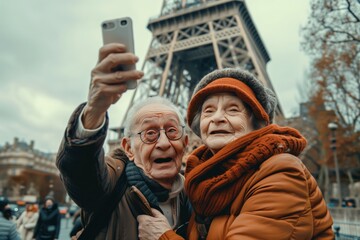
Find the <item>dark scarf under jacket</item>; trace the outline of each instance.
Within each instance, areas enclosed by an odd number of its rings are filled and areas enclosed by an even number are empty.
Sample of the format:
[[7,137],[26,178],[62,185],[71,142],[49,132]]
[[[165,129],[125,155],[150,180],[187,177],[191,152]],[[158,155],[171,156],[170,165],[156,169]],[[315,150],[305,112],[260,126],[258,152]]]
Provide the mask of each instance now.
[[129,185],[133,185],[135,186],[142,192],[149,202],[151,207],[155,208],[161,211],[162,212],[159,206],[159,202],[165,202],[169,197],[169,190],[166,189],[156,182],[145,175],[142,169],[139,168],[131,161],[127,163],[125,171],[126,171],[126,175],[129,183]]

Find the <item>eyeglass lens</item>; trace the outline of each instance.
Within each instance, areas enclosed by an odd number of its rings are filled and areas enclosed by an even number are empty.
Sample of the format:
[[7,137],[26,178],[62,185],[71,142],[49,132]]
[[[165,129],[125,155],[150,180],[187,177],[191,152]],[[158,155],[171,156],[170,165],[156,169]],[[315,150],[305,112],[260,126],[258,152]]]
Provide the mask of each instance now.
[[182,137],[183,131],[183,127],[178,127],[180,128],[174,127],[168,127],[170,128],[162,129],[150,129],[144,130],[141,132],[140,133],[141,140],[146,143],[151,143],[155,142],[159,139],[160,135],[160,131],[163,130],[165,131],[165,134],[169,140],[177,140]]

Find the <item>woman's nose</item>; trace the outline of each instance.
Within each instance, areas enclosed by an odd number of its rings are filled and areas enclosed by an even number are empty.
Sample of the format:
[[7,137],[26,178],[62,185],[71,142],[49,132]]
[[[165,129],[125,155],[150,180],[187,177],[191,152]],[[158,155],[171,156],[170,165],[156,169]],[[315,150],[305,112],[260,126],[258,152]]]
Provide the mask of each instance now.
[[220,122],[225,121],[225,112],[221,109],[217,109],[215,113],[214,113],[212,117],[214,122]]

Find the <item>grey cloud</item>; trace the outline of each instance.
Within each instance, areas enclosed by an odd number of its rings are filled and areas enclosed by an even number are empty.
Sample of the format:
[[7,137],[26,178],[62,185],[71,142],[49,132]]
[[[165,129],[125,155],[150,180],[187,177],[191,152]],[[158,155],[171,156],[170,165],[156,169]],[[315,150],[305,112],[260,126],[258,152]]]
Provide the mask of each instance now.
[[[72,109],[78,104],[86,100],[90,77],[90,71],[96,65],[98,50],[101,45],[100,22],[104,20],[124,16],[130,16],[134,18],[136,52],[140,59],[144,58],[152,36],[146,28],[149,18],[157,15],[160,11],[162,0],[150,1],[139,0],[127,1],[125,5],[116,0],[98,1],[49,1],[43,0],[27,1],[13,0],[0,3],[0,29],[1,33],[0,44],[0,145],[12,140],[15,136],[36,141],[36,146],[40,149],[56,151],[57,145]],[[270,76],[284,109],[289,111],[298,105],[292,97],[297,90],[294,81],[301,79],[303,65],[299,72],[298,45],[298,20],[291,18],[294,14],[288,6],[295,1],[281,0],[268,1],[250,0],[247,4],[259,32],[269,52],[272,59],[268,67]],[[56,113],[56,120],[52,123],[47,119],[39,119],[38,123],[30,122],[25,113],[18,109],[16,97],[16,89],[26,88],[35,96],[41,95],[64,104],[59,111],[60,118]],[[111,127],[118,126],[121,118],[114,113],[120,106],[114,106],[112,112],[115,117],[110,120]],[[309,5],[297,0],[296,14],[302,16],[307,13],[299,6]],[[34,107],[32,102],[25,103],[28,108]],[[55,116],[49,116],[52,122]],[[288,63],[292,66],[283,66]]]

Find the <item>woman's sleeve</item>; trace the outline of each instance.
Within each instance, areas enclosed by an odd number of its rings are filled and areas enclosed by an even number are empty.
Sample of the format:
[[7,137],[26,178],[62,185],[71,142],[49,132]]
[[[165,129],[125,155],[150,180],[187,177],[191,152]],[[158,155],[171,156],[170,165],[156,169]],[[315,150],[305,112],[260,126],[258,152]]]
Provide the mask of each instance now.
[[175,233],[173,230],[169,230],[167,231],[163,234],[161,236],[159,239],[160,240],[183,240],[185,239]]

